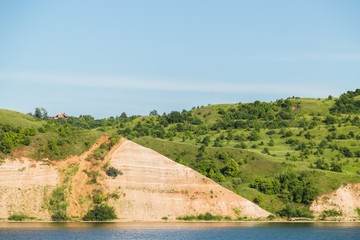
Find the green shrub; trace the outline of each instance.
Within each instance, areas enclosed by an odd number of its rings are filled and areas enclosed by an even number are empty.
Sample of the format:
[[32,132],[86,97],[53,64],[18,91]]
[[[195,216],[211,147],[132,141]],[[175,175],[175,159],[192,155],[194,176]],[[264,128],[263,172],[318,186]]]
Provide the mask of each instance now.
[[100,190],[94,192],[93,201],[96,204],[100,204],[105,201],[106,201],[107,197],[101,192],[103,191],[98,191]]
[[253,201],[255,204],[260,204],[262,201],[262,197],[260,196],[258,196],[254,198]]
[[331,163],[331,165],[330,170],[334,172],[342,172],[342,168],[340,164],[336,163],[332,162],[334,163]]
[[356,212],[360,218],[360,208],[356,208]]
[[117,218],[117,217],[115,213],[115,209],[112,207],[106,204],[102,204],[100,205],[95,205],[93,209],[89,210],[88,212],[83,218],[84,221],[104,221],[111,220]]
[[187,215],[182,217],[178,217],[176,218],[177,220],[192,221],[196,220],[199,221],[220,221],[224,219],[225,218],[220,215],[214,215],[208,212],[204,213],[206,214],[192,215]]
[[115,178],[119,175],[122,175],[122,172],[119,170],[113,167],[111,167],[106,170],[106,174],[111,177]]
[[292,204],[288,204],[285,208],[279,211],[278,213],[281,217],[294,218],[313,218],[313,216],[311,212],[308,208],[304,207],[298,207]]
[[320,217],[323,220],[329,217],[336,217],[341,216],[343,215],[341,211],[338,211],[333,209],[331,210],[327,210],[323,211]]
[[20,213],[16,214],[13,214],[9,216],[8,220],[13,221],[21,221],[33,219],[35,218],[31,217],[30,217],[24,214]]
[[51,215],[51,219],[54,221],[61,222],[61,221],[65,221],[69,220],[68,216],[67,216],[65,211],[61,210],[57,210],[59,211],[55,211],[55,213]]
[[225,167],[221,169],[221,171],[224,175],[234,177],[240,172],[239,166],[237,162],[233,159],[229,159],[225,164]]
[[67,207],[67,203],[65,197],[64,190],[65,189],[60,187],[53,190],[52,195],[49,202],[49,210],[53,213],[51,216],[52,220],[55,221],[66,221],[69,219],[66,214]]

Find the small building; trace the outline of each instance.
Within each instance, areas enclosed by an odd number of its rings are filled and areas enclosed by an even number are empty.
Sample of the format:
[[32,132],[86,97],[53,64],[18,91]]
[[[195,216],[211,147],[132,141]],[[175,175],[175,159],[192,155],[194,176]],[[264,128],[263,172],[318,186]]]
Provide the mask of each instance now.
[[68,119],[69,116],[65,113],[61,113],[59,114],[55,115],[57,116],[51,117],[49,118],[53,119]]

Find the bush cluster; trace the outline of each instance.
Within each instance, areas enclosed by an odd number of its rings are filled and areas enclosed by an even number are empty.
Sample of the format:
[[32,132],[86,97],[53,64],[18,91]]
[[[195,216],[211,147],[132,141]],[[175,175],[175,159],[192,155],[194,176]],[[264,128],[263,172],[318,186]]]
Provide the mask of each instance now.
[[106,204],[99,204],[101,205],[96,205],[91,209],[88,212],[83,218],[84,221],[104,221],[111,220],[117,218],[116,214],[115,213],[115,209],[112,207]]
[[111,177],[115,178],[119,175],[122,175],[122,172],[119,170],[113,167],[108,167],[110,168],[106,169],[106,174]]

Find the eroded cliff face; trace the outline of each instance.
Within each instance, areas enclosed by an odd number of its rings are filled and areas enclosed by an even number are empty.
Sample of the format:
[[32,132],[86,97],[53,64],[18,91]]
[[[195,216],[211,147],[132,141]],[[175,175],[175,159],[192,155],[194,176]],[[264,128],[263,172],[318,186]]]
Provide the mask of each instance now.
[[321,218],[325,220],[343,220],[348,221],[355,220],[359,220],[360,214],[358,210],[360,207],[360,183],[351,183],[353,184],[348,184],[339,188],[333,192],[328,194],[323,195],[317,198],[312,204],[310,208],[313,212],[315,217]]
[[270,214],[253,203],[230,191],[221,186],[210,179],[187,167],[177,163],[150,149],[141,146],[133,142],[125,140],[121,146],[114,152],[110,158],[110,165],[122,171],[124,174],[114,179],[108,178],[105,180],[110,192],[119,192],[120,198],[116,200],[111,200],[111,205],[115,206],[118,217],[125,220],[159,220],[164,217],[171,219],[181,216],[188,215],[197,215],[209,212],[215,215],[229,216],[233,218],[241,217],[258,218],[266,217]]
[[50,165],[45,165],[44,162],[36,162],[26,158],[19,160],[10,160],[8,159],[0,165],[0,217],[5,219],[14,214],[24,214],[30,217],[33,217],[39,220],[50,220],[50,214],[47,208],[48,200],[59,181],[58,172],[56,168]]
[[[154,151],[122,138],[102,159],[91,159],[92,154],[102,145],[109,141],[109,137],[103,136],[86,152],[79,156],[74,156],[62,161],[48,161],[42,162],[24,158],[16,160],[6,160],[0,166],[0,219],[6,219],[13,214],[24,214],[37,220],[51,220],[51,216],[56,210],[49,211],[49,202],[54,189],[62,189],[67,207],[66,212],[67,216],[79,221],[94,204],[94,193],[100,191],[106,196],[107,203],[115,208],[118,219],[126,221],[158,221],[165,217],[171,220],[187,215],[197,215],[209,212],[214,215],[229,216],[234,219],[239,217],[258,218],[264,218],[271,214],[251,202],[232,192],[193,170],[177,163]],[[110,165],[118,169],[124,173],[113,178],[106,175],[105,171]]]

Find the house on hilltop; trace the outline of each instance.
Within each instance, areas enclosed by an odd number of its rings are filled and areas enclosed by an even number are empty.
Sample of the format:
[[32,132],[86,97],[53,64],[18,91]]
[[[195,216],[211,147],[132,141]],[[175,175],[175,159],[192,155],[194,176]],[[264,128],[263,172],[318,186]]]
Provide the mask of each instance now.
[[57,116],[51,117],[49,118],[53,119],[68,119],[69,116],[65,113],[61,113],[59,114],[55,115]]

